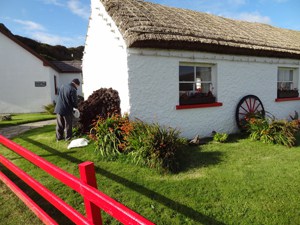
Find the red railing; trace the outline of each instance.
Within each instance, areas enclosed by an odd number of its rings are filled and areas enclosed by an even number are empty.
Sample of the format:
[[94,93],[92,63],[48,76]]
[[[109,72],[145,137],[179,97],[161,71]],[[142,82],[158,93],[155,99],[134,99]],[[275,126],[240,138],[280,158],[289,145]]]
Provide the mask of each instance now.
[[[152,225],[154,224],[135,212],[126,207],[98,190],[95,175],[94,164],[91,162],[87,162],[79,164],[80,175],[80,179],[52,164],[35,154],[10,140],[0,135],[0,143],[18,154],[57,179],[83,196],[87,216],[85,217],[41,184],[0,154],[0,163],[2,164],[26,183],[45,199],[54,206],[76,224],[94,225],[98,225],[102,224],[102,221],[100,209],[101,209],[119,221],[124,224],[137,224]],[[27,206],[46,224],[57,224],[57,222],[52,218],[41,208],[25,193],[16,185],[3,173],[0,170],[0,178]]]

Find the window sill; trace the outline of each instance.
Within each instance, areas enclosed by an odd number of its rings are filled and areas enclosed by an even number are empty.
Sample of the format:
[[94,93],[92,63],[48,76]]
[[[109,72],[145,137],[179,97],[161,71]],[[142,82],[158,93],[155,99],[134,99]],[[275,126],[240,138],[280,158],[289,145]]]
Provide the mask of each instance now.
[[[176,110],[186,109],[199,108],[205,108],[214,107],[218,107],[223,105],[223,103],[219,102],[215,102],[213,103],[202,104],[188,105],[176,105]],[[300,101],[300,98],[299,99]]]
[[277,98],[276,97],[275,102],[279,102],[292,101],[299,101],[300,99],[300,97],[295,97],[293,98]]

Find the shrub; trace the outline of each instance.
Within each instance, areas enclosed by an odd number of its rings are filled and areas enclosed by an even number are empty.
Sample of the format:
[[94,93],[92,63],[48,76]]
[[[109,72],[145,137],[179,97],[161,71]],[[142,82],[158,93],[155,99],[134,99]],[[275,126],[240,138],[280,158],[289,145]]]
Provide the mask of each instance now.
[[0,121],[11,121],[12,119],[12,115],[11,114],[7,114],[5,115],[0,115]]
[[127,156],[127,159],[136,164],[147,166],[151,168],[155,168],[159,171],[164,172],[176,172],[179,167],[177,157],[179,151],[182,144],[186,142],[184,139],[180,139],[178,130],[171,128],[162,127],[157,124],[148,124],[138,120],[131,122],[127,115],[123,116],[115,114],[106,118],[100,117],[94,124],[90,136],[95,142],[97,152],[108,159],[112,160],[118,157],[122,153]]
[[295,120],[290,122],[283,120],[272,120],[270,121],[264,118],[258,119],[253,118],[249,122],[249,126],[248,124],[250,135],[250,139],[262,141],[263,143],[267,143],[280,144],[289,147],[293,146],[295,143],[295,135],[299,128],[298,129],[298,124]]
[[123,117],[119,115],[115,114],[104,119],[103,117],[99,117],[97,121],[95,122],[91,131],[91,138],[95,140],[96,150],[103,156],[110,158],[112,158],[121,152],[125,150],[127,144],[125,140],[125,136],[129,133],[132,128],[127,115],[123,116]]
[[220,133],[216,132],[213,137],[213,139],[214,141],[222,143],[227,141],[228,137],[228,134],[226,133]]
[[54,115],[55,113],[54,114],[55,104],[53,103],[46,105],[44,107],[45,112],[51,115]]
[[98,90],[93,92],[93,94],[89,96],[87,100],[80,103],[78,107],[80,114],[79,125],[81,133],[89,132],[92,126],[93,122],[97,120],[98,116],[99,117],[106,119],[109,115],[118,114],[122,113],[121,112],[120,105],[120,100],[119,95],[117,91],[112,89],[113,88],[102,88]]
[[179,138],[179,131],[173,128],[169,127],[162,127],[158,124],[147,124],[141,121],[137,121],[133,123],[133,129],[126,138],[127,143],[127,149],[134,163],[138,164],[145,165],[151,168],[155,168],[159,171],[164,172],[177,172],[179,168],[178,161],[177,157],[181,146],[186,143],[186,140]]

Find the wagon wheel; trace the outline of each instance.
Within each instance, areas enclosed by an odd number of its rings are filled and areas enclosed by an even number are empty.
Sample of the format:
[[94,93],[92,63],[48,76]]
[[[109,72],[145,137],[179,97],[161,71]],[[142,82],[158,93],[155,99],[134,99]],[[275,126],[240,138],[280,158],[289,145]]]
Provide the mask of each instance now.
[[247,95],[242,98],[238,104],[236,110],[236,118],[237,126],[238,126],[240,130],[244,131],[247,128],[245,127],[248,120],[248,119],[259,116],[262,117],[266,116],[265,115],[265,111],[263,105],[261,101],[257,96],[253,95]]

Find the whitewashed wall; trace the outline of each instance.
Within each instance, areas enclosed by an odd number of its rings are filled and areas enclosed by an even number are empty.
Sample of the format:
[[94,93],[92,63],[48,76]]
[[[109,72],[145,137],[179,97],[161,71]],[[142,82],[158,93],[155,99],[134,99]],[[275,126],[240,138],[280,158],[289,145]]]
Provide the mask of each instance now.
[[118,90],[120,96],[122,96],[121,103],[121,108],[123,113],[129,111],[128,86],[128,80],[127,55],[124,42],[115,24],[106,12],[99,0],[91,0],[91,14],[86,41],[85,49],[83,59],[83,88],[84,98],[86,99],[96,90],[103,88],[108,88],[112,87],[113,89]]
[[[210,136],[212,131],[233,133],[237,131],[235,116],[236,107],[241,98],[250,94],[258,96],[261,100],[266,110],[281,119],[285,119],[296,110],[300,113],[300,101],[275,102],[277,95],[277,70],[279,66],[299,68],[300,61],[240,56],[230,56],[223,55],[182,51],[143,50],[135,49],[130,49],[128,59],[129,75],[130,117],[137,118],[150,122],[158,122],[165,125],[178,128],[184,136],[191,138],[198,134],[201,136]],[[218,107],[186,109],[176,110],[176,107],[179,103],[179,62],[206,63],[214,64],[216,71],[216,89],[217,101],[223,103],[223,106]]]
[[[1,33],[0,34],[0,69],[1,73],[0,75],[1,79],[0,86],[0,113],[18,113],[39,112],[43,111],[43,105],[47,104],[52,102],[51,88],[53,80],[50,80],[50,74],[57,74],[57,72],[51,68],[43,65],[42,61]],[[35,81],[46,81],[46,87],[35,87]]]
[[[131,118],[138,118],[148,122],[156,122],[179,129],[185,137],[191,138],[196,135],[205,136],[210,136],[212,131],[232,133],[237,131],[235,112],[237,105],[241,98],[250,94],[258,96],[261,100],[266,110],[280,119],[285,119],[296,110],[300,113],[300,101],[275,102],[277,91],[277,69],[282,66],[287,67],[299,68],[300,60],[283,60],[271,58],[224,55],[181,51],[126,49],[124,41],[114,23],[108,15],[99,0],[92,0],[91,9],[91,14],[83,59],[83,90],[85,99],[94,91],[102,87],[112,87],[120,92],[122,113],[129,112]],[[215,87],[215,93],[218,101],[224,104],[218,107],[186,109],[176,110],[176,106],[179,102],[179,66],[181,62],[196,63],[205,63],[214,64],[213,70],[216,74]]]

